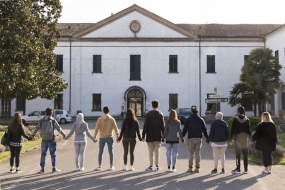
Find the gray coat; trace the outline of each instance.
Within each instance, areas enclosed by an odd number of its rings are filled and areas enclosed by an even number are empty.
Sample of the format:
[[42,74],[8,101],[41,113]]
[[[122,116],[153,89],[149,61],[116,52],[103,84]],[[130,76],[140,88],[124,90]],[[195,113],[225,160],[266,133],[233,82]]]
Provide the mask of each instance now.
[[163,135],[163,140],[164,138],[166,139],[166,143],[179,143],[179,137],[180,137],[182,142],[184,141],[183,136],[181,129],[181,124],[182,123],[178,122],[173,125],[169,124],[171,123],[166,122],[166,124]]
[[74,123],[71,130],[70,130],[69,134],[65,137],[66,139],[70,138],[73,134],[75,131],[75,137],[74,142],[86,142],[86,138],[85,131],[87,135],[91,140],[95,141],[93,140],[95,140],[93,136],[91,135],[89,130],[88,125],[87,123],[82,123],[78,129],[77,130],[76,122],[74,122]]

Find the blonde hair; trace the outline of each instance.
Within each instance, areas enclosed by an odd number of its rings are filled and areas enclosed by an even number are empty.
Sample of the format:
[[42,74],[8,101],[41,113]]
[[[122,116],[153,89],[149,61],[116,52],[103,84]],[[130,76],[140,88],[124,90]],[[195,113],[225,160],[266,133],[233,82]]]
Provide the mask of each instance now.
[[168,117],[167,123],[170,123],[168,124],[173,125],[177,123],[178,122],[179,122],[177,115],[177,112],[176,111],[172,109],[171,111],[170,109],[169,115],[169,119]]
[[274,123],[272,119],[270,114],[267,112],[263,112],[261,115],[261,122],[270,122]]
[[215,116],[216,119],[222,120],[223,116],[222,112],[217,112]]

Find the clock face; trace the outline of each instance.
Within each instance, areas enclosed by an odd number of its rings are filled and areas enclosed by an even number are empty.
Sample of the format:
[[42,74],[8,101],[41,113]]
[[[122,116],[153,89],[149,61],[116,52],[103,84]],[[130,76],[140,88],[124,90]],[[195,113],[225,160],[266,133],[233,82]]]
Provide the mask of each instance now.
[[141,27],[139,22],[137,21],[133,21],[130,25],[130,29],[131,31],[136,33],[137,32],[139,31]]

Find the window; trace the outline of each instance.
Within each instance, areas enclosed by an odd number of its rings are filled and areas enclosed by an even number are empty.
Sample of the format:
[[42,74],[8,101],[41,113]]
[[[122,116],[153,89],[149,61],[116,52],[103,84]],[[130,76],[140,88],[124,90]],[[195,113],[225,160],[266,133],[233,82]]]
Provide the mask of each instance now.
[[130,55],[130,80],[141,80],[140,72],[141,72],[140,66],[141,64],[141,56],[139,55]]
[[92,111],[101,111],[101,94],[93,94],[93,104]]
[[245,64],[249,56],[250,55],[244,55],[244,64]]
[[16,110],[20,111],[24,111],[25,105],[25,98],[19,97],[17,97],[16,100]]
[[63,94],[58,94],[56,98],[54,100],[54,109],[63,109]]
[[177,107],[178,103],[178,94],[169,94],[169,110],[174,109],[176,109],[178,106]]
[[220,110],[220,103],[207,103],[207,110],[205,111],[211,111],[213,113],[219,112]]
[[56,69],[59,71],[63,72],[63,55],[57,55],[56,65]]
[[101,55],[93,55],[93,73],[101,73],[102,72],[101,69]]
[[169,55],[169,71],[170,73],[177,72],[178,72],[177,67],[178,58],[177,55]]
[[275,58],[279,63],[279,53],[277,49],[275,52]]
[[254,110],[252,108],[252,104],[249,97],[249,94],[245,94],[243,95],[244,99],[244,106],[245,110],[250,111]]
[[215,73],[215,55],[207,55],[207,73]]

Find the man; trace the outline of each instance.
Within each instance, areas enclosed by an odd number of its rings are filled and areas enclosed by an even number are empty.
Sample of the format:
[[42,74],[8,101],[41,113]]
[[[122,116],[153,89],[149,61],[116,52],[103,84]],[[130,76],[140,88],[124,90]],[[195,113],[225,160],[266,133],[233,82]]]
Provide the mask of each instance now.
[[231,132],[231,137],[234,143],[235,150],[236,154],[236,169],[232,170],[233,173],[237,173],[239,174],[241,173],[240,168],[240,157],[241,153],[243,154],[244,166],[244,172],[242,173],[247,174],[248,172],[248,141],[251,141],[250,123],[249,119],[245,116],[245,111],[244,107],[240,106],[237,110],[237,115],[233,120]]
[[162,112],[158,111],[159,101],[153,99],[152,103],[152,107],[153,109],[146,114],[145,119],[142,135],[142,139],[144,142],[145,138],[145,134],[146,136],[146,141],[148,145],[149,155],[149,161],[150,163],[149,167],[145,170],[149,171],[153,171],[153,151],[155,154],[155,163],[156,167],[155,170],[162,170],[159,166],[159,154],[161,143],[162,137],[164,130],[164,118]]
[[204,121],[199,115],[198,117],[198,108],[196,105],[192,105],[194,106],[191,106],[191,112],[192,112],[191,116],[186,119],[183,130],[183,137],[185,136],[188,131],[188,139],[187,143],[189,154],[189,167],[188,172],[193,172],[193,156],[195,152],[195,168],[194,172],[199,173],[200,165],[200,158],[201,160],[200,150],[202,146],[202,132],[206,138],[207,139],[208,139],[208,135],[205,122]]
[[45,173],[45,156],[46,158],[47,150],[49,149],[51,157],[52,165],[52,172],[58,172],[62,171],[58,169],[56,167],[56,142],[54,133],[54,129],[55,129],[64,137],[66,136],[65,135],[62,130],[58,123],[54,118],[52,115],[53,115],[53,110],[52,108],[48,108],[45,110],[46,116],[45,115],[43,119],[42,118],[32,133],[33,138],[39,129],[41,130],[42,143],[41,146],[41,159],[40,163],[41,169],[41,173]]
[[94,134],[95,142],[97,142],[96,138],[98,131],[100,131],[99,136],[100,136],[99,145],[99,149],[98,160],[99,166],[94,170],[101,171],[102,169],[101,165],[102,163],[102,157],[105,144],[107,143],[108,147],[109,154],[110,158],[110,169],[108,170],[114,170],[115,168],[113,165],[113,142],[114,144],[113,136],[113,132],[114,130],[117,138],[117,140],[119,136],[119,132],[116,123],[115,119],[110,115],[109,114],[110,111],[108,107],[104,107],[103,109],[103,113],[104,113],[97,121]]

